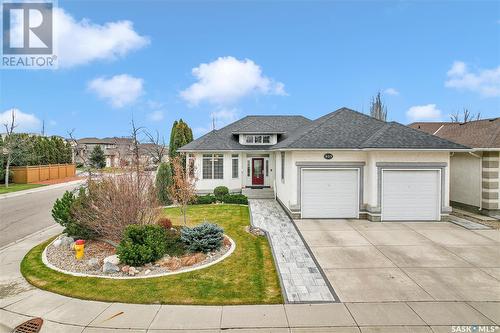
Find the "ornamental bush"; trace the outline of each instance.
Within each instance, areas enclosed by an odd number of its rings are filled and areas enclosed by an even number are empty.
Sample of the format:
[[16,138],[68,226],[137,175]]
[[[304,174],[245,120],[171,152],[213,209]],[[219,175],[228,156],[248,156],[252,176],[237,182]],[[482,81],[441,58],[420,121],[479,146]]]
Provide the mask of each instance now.
[[217,197],[221,197],[225,195],[229,194],[229,189],[225,186],[219,186],[214,189],[214,195]]
[[217,225],[212,223],[205,222],[193,228],[184,227],[181,231],[181,240],[185,243],[188,250],[192,252],[201,252],[205,253],[213,251],[220,249],[223,243],[223,229]]
[[216,197],[212,195],[208,194],[208,195],[201,196],[197,196],[196,199],[195,204],[211,204],[216,202]]
[[240,194],[236,194],[232,195],[231,194],[227,194],[222,197],[222,201],[225,203],[232,204],[242,204],[247,205],[248,203],[248,198],[244,195]]
[[158,260],[165,255],[167,235],[165,230],[162,226],[156,225],[129,225],[125,230],[123,238],[118,247],[116,252],[121,262],[128,265],[139,266]]
[[71,212],[72,208],[77,200],[82,195],[82,190],[80,190],[79,195],[75,196],[72,192],[66,191],[61,198],[56,199],[52,209],[52,216],[56,222],[65,228],[63,232],[69,236],[74,238],[81,239],[90,239],[95,236],[91,231],[82,225],[72,216]]

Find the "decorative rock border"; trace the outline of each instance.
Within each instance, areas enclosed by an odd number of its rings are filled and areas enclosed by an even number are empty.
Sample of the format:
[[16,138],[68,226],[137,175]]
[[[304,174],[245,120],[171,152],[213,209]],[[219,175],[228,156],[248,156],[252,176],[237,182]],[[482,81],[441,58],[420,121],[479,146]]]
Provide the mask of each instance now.
[[231,244],[231,246],[227,252],[219,258],[215,260],[205,264],[199,266],[182,269],[172,272],[158,274],[154,275],[140,276],[108,276],[80,273],[64,270],[52,264],[48,261],[46,252],[48,247],[54,243],[55,239],[46,246],[42,254],[42,260],[45,265],[46,266],[51,269],[57,271],[61,273],[78,277],[87,277],[109,279],[125,280],[130,279],[139,279],[154,278],[172,275],[175,275],[203,269],[216,264],[222,261],[228,257],[235,251],[236,245],[234,241],[229,236],[225,235],[229,240]]

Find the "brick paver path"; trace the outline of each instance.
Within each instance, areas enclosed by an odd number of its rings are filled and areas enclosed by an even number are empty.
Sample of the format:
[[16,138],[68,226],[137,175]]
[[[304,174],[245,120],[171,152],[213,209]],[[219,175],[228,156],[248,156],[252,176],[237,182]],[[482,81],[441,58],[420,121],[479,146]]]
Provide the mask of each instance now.
[[275,200],[263,199],[250,199],[249,204],[251,211],[253,225],[268,232],[284,290],[288,302],[334,302],[335,298],[327,282],[324,278],[303,242],[291,220],[281,207]]

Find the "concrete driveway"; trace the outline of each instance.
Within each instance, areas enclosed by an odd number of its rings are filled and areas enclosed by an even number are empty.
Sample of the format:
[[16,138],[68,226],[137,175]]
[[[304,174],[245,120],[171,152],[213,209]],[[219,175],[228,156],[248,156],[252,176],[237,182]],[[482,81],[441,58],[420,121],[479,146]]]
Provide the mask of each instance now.
[[[484,230],[472,231],[451,223],[442,222],[436,223],[415,222],[395,223],[376,223],[363,220],[295,220],[296,224],[337,294],[342,302],[408,302],[411,306],[411,302],[444,301],[481,302],[500,301],[500,230]],[[499,303],[490,303],[499,309]]]

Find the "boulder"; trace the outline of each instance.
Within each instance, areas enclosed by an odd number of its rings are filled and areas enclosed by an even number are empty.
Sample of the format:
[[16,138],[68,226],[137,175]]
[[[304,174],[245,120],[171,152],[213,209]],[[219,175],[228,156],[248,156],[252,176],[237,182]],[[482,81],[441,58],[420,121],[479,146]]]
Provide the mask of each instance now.
[[118,265],[120,262],[120,261],[117,255],[116,254],[114,255],[109,256],[105,258],[104,259],[104,263],[106,263],[108,262],[114,265]]
[[166,267],[168,270],[173,271],[174,271],[182,267],[181,259],[180,259],[176,257],[173,257],[168,259],[162,260],[163,261],[159,264],[163,267]]
[[130,266],[126,265],[124,265],[121,269],[122,272],[127,273],[128,273],[128,272],[130,268]]
[[95,270],[99,270],[100,268],[99,260],[96,258],[92,258],[88,260],[87,261],[87,266],[91,269]]
[[128,270],[128,274],[131,276],[133,276],[138,273],[139,273],[139,270],[136,268],[132,266],[130,266]]
[[105,262],[103,266],[103,272],[107,274],[116,273],[120,271],[119,267],[118,266],[113,264],[110,262]]
[[53,246],[57,248],[58,248],[60,247],[62,243],[61,239],[58,239],[54,241]]
[[147,274],[151,273],[151,270],[147,269],[144,273],[145,275],[149,275]]
[[75,242],[74,238],[66,236],[62,236],[58,239],[61,241],[61,245],[64,246],[69,247]]

